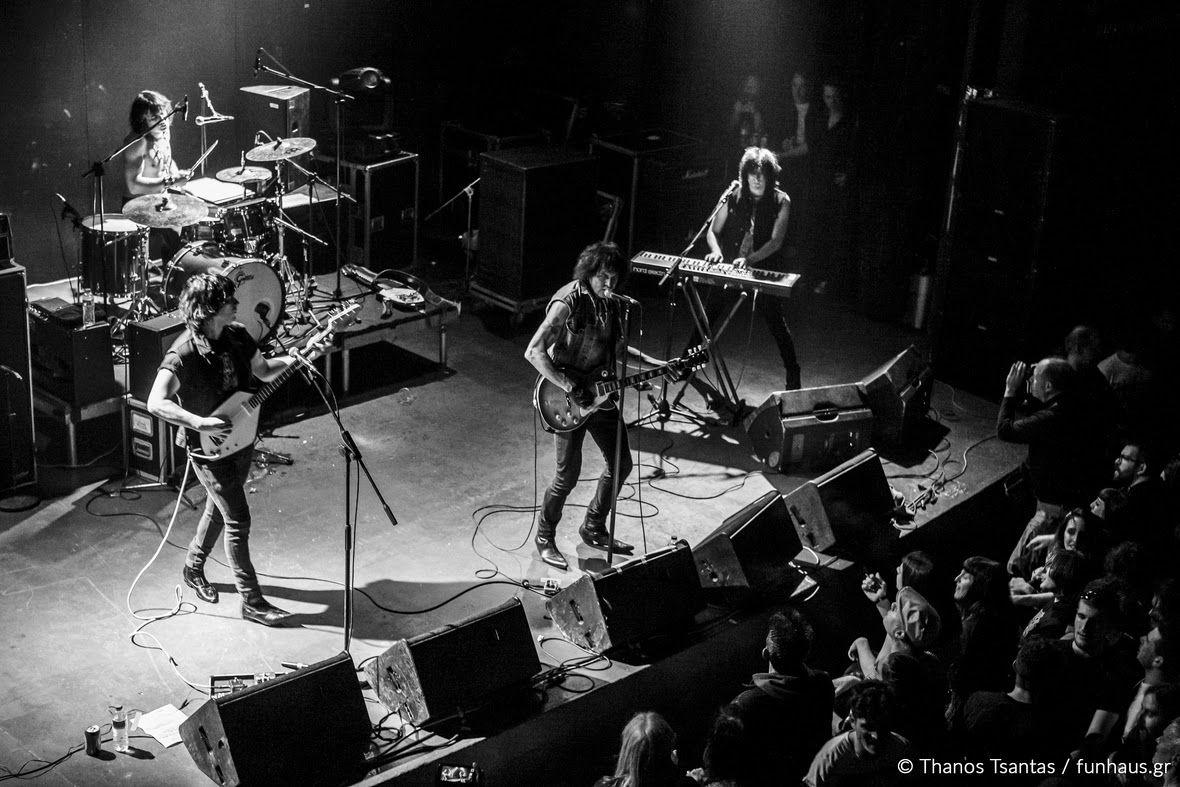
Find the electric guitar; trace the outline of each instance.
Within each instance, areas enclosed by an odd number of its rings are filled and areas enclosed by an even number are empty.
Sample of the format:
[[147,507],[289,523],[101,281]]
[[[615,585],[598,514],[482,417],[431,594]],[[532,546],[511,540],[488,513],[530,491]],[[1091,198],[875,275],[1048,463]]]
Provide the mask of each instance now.
[[[231,423],[230,431],[216,434],[189,430],[189,448],[193,456],[204,459],[215,459],[229,455],[253,444],[256,436],[261,406],[296,370],[299,362],[295,361],[255,392],[237,391],[226,398],[210,416],[224,418]],[[358,302],[353,302],[329,316],[324,328],[313,336],[306,344],[315,344],[327,338],[341,327],[355,322],[362,305]],[[192,445],[194,435],[199,439],[199,449]]]
[[558,367],[579,386],[593,395],[593,401],[584,408],[574,402],[570,394],[543,376],[539,376],[534,391],[533,403],[547,432],[567,432],[577,428],[594,412],[602,408],[620,390],[637,385],[648,380],[665,375],[676,376],[703,367],[709,358],[707,345],[699,345],[686,352],[683,356],[660,366],[618,379],[613,379],[611,371],[603,366],[585,375],[565,367]]

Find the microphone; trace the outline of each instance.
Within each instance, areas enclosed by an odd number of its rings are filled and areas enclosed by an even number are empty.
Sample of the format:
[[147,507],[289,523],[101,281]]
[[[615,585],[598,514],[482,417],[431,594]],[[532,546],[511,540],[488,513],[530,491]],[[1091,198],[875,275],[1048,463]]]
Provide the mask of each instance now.
[[76,223],[82,218],[78,211],[59,193],[55,192],[55,196],[62,201],[63,205],[60,216],[63,220],[70,217],[73,222]]
[[254,66],[254,71],[253,76],[256,78],[258,74],[262,67],[261,59],[262,59],[263,48],[259,47],[257,51],[256,58]]
[[17,372],[8,366],[0,363],[0,371],[4,371],[13,376],[18,380],[23,382],[24,378]]
[[189,101],[187,93],[183,100],[183,111],[182,122],[187,122],[188,115],[189,111]]
[[630,305],[638,306],[640,302],[630,297],[613,291],[608,293],[607,297],[624,303]]
[[723,195],[723,199],[727,198],[736,191],[740,188],[741,184],[740,180],[734,179],[731,183],[727,188]]
[[269,305],[265,303],[260,303],[255,306],[255,311],[264,323],[269,326],[270,322],[268,316],[270,309]]

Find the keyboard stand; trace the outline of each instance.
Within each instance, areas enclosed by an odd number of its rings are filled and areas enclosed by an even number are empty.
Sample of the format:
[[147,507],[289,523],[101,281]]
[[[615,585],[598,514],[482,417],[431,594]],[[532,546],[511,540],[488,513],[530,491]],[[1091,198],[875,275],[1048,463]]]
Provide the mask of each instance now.
[[[681,284],[689,299],[689,312],[698,331],[711,351],[709,356],[720,391],[715,389],[716,397],[709,401],[709,407],[720,415],[724,415],[727,425],[737,425],[745,414],[746,406],[740,397],[730,374],[718,341],[729,325],[732,319],[749,298],[749,293],[743,290],[739,292],[739,297],[717,323],[715,328],[709,322],[706,308],[692,279],[687,277]],[[688,387],[696,382],[695,369],[685,379],[672,403],[673,408],[678,407]],[[693,386],[699,390],[698,384]]]

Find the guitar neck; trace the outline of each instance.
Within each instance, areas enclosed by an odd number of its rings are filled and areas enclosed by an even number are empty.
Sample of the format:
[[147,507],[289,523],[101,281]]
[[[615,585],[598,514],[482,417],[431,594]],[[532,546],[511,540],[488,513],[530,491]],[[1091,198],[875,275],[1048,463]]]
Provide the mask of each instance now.
[[664,365],[616,380],[605,381],[597,383],[596,388],[599,396],[612,394],[622,389],[627,388],[666,374],[672,364],[664,364]]
[[291,363],[276,376],[257,391],[247,400],[246,406],[250,408],[257,408],[292,376],[296,370],[298,361]]

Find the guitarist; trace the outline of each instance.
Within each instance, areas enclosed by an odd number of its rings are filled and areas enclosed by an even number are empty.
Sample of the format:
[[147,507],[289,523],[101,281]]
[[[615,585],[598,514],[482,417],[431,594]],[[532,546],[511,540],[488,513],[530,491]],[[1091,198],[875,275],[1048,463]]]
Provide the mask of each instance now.
[[[544,377],[564,391],[582,408],[594,403],[592,393],[579,385],[576,372],[584,373],[604,365],[613,366],[617,357],[626,351],[626,336],[622,336],[619,301],[612,297],[630,265],[613,242],[597,242],[585,248],[580,254],[570,282],[559,289],[548,302],[545,318],[530,341],[524,356]],[[620,485],[633,469],[626,432],[617,430],[621,413],[611,404],[590,414],[586,421],[572,431],[555,433],[556,464],[555,475],[544,495],[535,543],[542,561],[561,570],[569,570],[568,562],[556,545],[555,534],[566,499],[577,483],[582,466],[582,446],[588,432],[607,462],[578,533],[586,544],[606,551],[612,541],[605,525],[614,501],[616,470]],[[615,538],[612,551],[631,555],[634,547]],[[614,468],[616,436],[623,435],[618,468]]]
[[[207,493],[206,507],[189,546],[182,575],[184,583],[195,590],[198,598],[210,604],[218,603],[218,590],[206,580],[203,569],[206,559],[224,529],[225,548],[242,602],[242,618],[268,626],[284,626],[291,614],[269,603],[264,597],[249,555],[250,510],[244,486],[254,457],[252,445],[227,456],[210,459],[191,454],[201,445],[195,433],[227,434],[232,423],[224,418],[210,416],[227,397],[240,390],[248,390],[255,376],[267,382],[296,361],[292,356],[266,359],[248,330],[235,320],[238,302],[234,297],[235,284],[227,277],[205,272],[188,279],[178,302],[186,327],[162,361],[146,404],[150,413],[185,430],[194,471]],[[310,344],[304,357],[310,360],[323,350]]]

